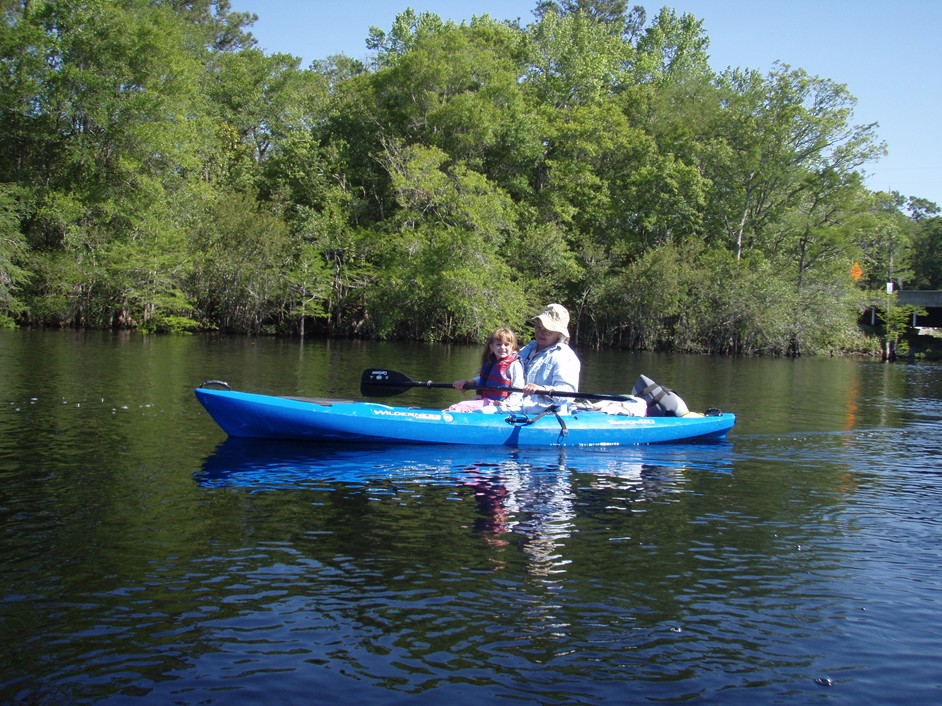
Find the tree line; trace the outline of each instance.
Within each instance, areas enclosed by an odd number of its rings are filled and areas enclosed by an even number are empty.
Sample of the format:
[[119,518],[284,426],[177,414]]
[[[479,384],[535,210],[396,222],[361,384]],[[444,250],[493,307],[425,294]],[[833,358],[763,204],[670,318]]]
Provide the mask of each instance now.
[[256,16],[232,11],[228,0],[8,0],[0,24],[0,325],[119,328],[156,332],[194,330],[478,342],[499,324],[520,328],[550,300],[568,306],[577,345],[738,354],[795,354],[879,349],[856,325],[864,307],[885,300],[885,282],[942,289],[940,210],[926,199],[866,189],[863,170],[886,151],[875,126],[854,124],[855,99],[844,84],[792,67],[710,69],[703,21],[665,6],[654,17],[622,0],[537,2],[529,24],[480,16],[458,23],[405,8],[388,29],[370,28],[365,60],[333,55],[302,68],[298,57],[259,50],[250,30]]

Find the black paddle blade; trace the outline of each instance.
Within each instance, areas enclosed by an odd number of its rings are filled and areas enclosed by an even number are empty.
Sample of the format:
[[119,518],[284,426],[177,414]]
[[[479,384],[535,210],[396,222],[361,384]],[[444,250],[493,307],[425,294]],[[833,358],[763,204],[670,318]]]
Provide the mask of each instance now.
[[409,378],[398,372],[385,369],[365,369],[361,376],[360,391],[363,396],[380,397],[394,396],[404,393],[416,385]]
[[361,376],[361,395],[366,396],[381,397],[399,395],[415,387],[436,388],[452,388],[452,383],[427,381],[423,382],[412,381],[404,374],[386,369],[366,369]]

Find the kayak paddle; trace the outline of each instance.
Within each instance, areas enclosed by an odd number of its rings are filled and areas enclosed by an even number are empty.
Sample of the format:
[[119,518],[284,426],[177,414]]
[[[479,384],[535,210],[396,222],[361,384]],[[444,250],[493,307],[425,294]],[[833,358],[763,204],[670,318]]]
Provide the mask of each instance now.
[[[360,390],[362,395],[368,397],[385,397],[398,395],[416,387],[429,388],[453,388],[452,383],[427,381],[413,381],[403,374],[398,372],[386,369],[367,369],[362,372]],[[625,401],[630,395],[586,393],[554,390],[551,395],[555,397],[566,397],[595,400]],[[523,392],[523,388],[509,387],[495,387],[477,386],[473,388],[464,388],[485,391]]]

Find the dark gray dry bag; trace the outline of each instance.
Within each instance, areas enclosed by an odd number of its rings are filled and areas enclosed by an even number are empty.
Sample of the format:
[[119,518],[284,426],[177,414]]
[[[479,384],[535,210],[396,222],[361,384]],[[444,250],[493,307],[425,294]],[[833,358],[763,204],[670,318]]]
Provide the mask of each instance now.
[[673,416],[682,417],[689,413],[688,407],[682,398],[669,388],[664,387],[642,374],[635,383],[632,394],[643,399],[647,404],[647,416]]

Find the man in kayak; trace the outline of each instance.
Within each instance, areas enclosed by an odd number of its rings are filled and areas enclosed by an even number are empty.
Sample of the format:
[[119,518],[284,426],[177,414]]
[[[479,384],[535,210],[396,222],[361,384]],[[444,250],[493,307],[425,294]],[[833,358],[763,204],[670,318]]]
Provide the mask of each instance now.
[[560,413],[568,412],[567,403],[572,398],[552,396],[554,391],[578,392],[581,364],[575,353],[569,346],[569,314],[566,308],[559,304],[548,304],[541,313],[532,319],[534,323],[534,338],[520,352],[520,358],[524,368],[525,381],[522,411],[526,413],[537,413],[552,407],[557,407]]

